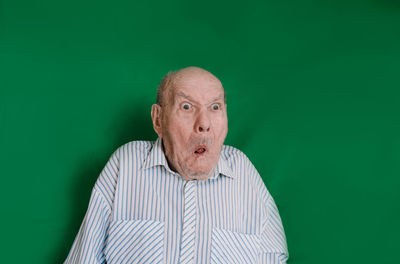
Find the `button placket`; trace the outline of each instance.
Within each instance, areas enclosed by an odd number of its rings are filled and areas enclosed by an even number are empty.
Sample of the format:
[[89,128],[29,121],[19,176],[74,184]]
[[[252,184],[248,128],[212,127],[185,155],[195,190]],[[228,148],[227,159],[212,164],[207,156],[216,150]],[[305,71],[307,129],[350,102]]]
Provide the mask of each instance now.
[[184,207],[183,226],[181,239],[180,264],[193,263],[194,259],[195,236],[196,214],[196,181],[188,181],[184,186]]

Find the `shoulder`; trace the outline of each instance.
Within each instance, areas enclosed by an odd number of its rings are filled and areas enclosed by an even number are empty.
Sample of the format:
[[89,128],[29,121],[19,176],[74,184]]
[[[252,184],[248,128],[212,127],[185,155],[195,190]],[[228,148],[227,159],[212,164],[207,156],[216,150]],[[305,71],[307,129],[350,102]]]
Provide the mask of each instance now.
[[223,145],[221,151],[221,156],[222,154],[224,158],[229,159],[248,159],[246,155],[240,150],[232,146],[227,145]]
[[221,157],[226,163],[230,168],[234,174],[235,178],[243,184],[248,184],[264,203],[271,197],[267,189],[259,173],[253,164],[243,151],[231,146],[223,145],[221,152]]
[[154,145],[155,141],[130,141],[130,142],[123,144],[112,154],[117,156],[119,160],[121,160],[134,156],[138,157],[139,156],[147,156],[147,155],[150,151]]
[[221,157],[227,164],[231,169],[232,171],[236,171],[242,169],[246,169],[246,170],[255,168],[247,156],[240,150],[232,146],[227,145],[223,145],[222,149],[221,150]]

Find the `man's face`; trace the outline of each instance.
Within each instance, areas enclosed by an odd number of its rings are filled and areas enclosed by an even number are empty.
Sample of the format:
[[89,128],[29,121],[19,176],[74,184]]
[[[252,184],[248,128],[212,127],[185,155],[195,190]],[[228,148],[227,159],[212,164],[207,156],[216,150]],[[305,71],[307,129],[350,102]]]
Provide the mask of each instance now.
[[224,101],[224,91],[219,80],[210,74],[200,73],[187,75],[181,78],[176,78],[173,85],[167,93],[166,104],[161,107],[161,126],[158,135],[162,137],[166,156],[172,169],[176,171],[186,180],[194,179],[203,180],[208,178],[215,168],[218,161],[221,149],[227,133],[227,120],[226,105]]

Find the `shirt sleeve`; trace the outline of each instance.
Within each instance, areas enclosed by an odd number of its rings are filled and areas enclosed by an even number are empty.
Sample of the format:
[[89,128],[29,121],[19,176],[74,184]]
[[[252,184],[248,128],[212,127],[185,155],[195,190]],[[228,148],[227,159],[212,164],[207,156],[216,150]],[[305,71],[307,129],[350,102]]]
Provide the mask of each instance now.
[[117,153],[114,153],[108,162],[98,178],[91,194],[89,205],[87,211],[71,249],[67,258],[64,264],[100,264],[106,262],[104,252],[107,236],[107,232],[111,218],[111,210],[115,192],[115,188],[119,171],[119,165]]
[[260,222],[261,226],[259,235],[260,241],[260,248],[258,256],[258,263],[263,264],[285,264],[289,257],[284,230],[277,206],[276,205],[273,198],[267,189],[261,177],[252,163],[247,158],[248,168],[248,174],[254,184],[254,191],[258,196],[261,203],[259,207],[261,217]]
[[77,236],[76,237],[69,254],[64,264],[90,264],[96,264],[105,263],[105,258],[103,253],[105,244],[106,230],[108,226],[110,217],[110,212],[106,206],[104,199],[100,193],[96,189],[93,189],[88,209]]
[[260,259],[259,263],[268,264],[284,264],[288,259],[288,252],[286,243],[286,239],[280,216],[276,205],[272,197],[273,196],[269,196],[266,206],[266,213],[267,217],[263,224],[263,228],[261,234],[261,250]]

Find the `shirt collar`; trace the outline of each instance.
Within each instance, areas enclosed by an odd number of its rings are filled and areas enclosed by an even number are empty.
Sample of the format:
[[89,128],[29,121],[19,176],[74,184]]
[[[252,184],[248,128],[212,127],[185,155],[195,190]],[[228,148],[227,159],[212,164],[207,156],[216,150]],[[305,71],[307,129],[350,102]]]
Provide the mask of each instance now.
[[214,173],[213,176],[211,176],[212,179],[216,179],[220,174],[226,176],[230,178],[235,178],[234,175],[234,174],[228,163],[228,162],[225,158],[222,151],[221,151],[219,159]]
[[[158,166],[163,166],[169,171],[173,172],[169,167],[166,157],[163,150],[162,142],[162,138],[157,138],[153,146],[145,160],[142,165],[142,170],[153,167]],[[221,152],[216,168],[213,174],[209,179],[216,179],[220,174],[234,179],[234,174],[227,161],[224,157]]]
[[160,138],[157,138],[147,157],[143,163],[142,168],[143,169],[152,168],[150,167],[159,166],[165,166],[170,171],[167,160],[164,153],[162,145],[162,142]]

